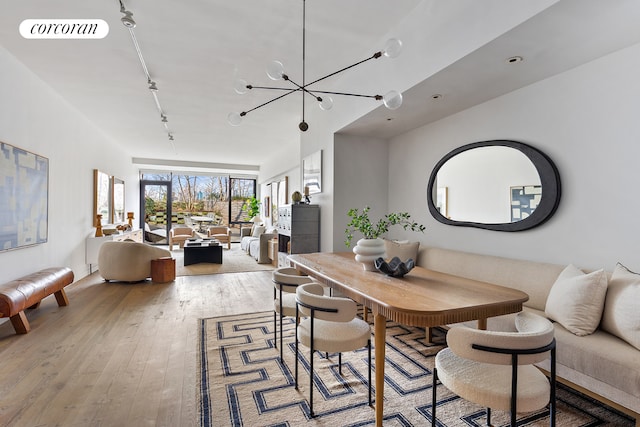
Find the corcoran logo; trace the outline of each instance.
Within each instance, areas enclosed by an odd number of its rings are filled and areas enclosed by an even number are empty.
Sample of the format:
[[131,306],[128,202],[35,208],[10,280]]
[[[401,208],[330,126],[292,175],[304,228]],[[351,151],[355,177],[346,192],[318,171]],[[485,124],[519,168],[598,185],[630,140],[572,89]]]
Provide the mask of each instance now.
[[109,26],[104,20],[98,19],[26,19],[19,25],[19,31],[22,37],[29,39],[100,39],[106,37],[109,31]]

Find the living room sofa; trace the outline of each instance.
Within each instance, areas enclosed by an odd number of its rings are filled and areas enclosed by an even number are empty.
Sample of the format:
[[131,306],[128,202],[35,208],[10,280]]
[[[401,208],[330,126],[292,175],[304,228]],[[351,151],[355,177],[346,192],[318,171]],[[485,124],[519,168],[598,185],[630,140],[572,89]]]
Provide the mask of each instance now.
[[151,260],[160,258],[171,257],[171,252],[162,248],[149,245],[147,244],[124,240],[126,241],[108,241],[102,244],[100,248],[98,260],[99,272],[106,282],[111,281],[136,282],[144,280],[151,277]]
[[270,239],[277,237],[277,231],[273,228],[268,230],[263,226],[254,226],[250,228],[246,227],[241,228],[241,249],[251,256],[260,264],[267,264],[272,262],[268,255],[268,243]]
[[[635,418],[636,426],[640,426],[640,350],[625,340],[605,330],[598,314],[595,321],[595,332],[580,331],[584,323],[572,324],[557,310],[570,309],[574,301],[586,295],[574,297],[570,294],[559,292],[566,283],[574,283],[581,279],[561,279],[572,266],[566,266],[469,253],[433,247],[424,247],[419,250],[416,264],[429,269],[517,289],[527,293],[530,298],[524,305],[527,310],[558,321],[554,321],[555,335],[557,342],[557,372],[558,380]],[[608,301],[602,305],[602,319],[613,316],[613,303],[611,273],[603,272]],[[502,329],[506,315],[488,320],[488,329]],[[633,324],[637,326],[640,310],[631,316]],[[548,371],[548,362],[539,367]],[[554,300],[555,295],[563,295],[558,301]],[[561,325],[561,321],[568,325],[568,329]],[[622,303],[630,308],[628,301]],[[632,292],[638,293],[636,286]],[[586,271],[595,275],[599,273]]]

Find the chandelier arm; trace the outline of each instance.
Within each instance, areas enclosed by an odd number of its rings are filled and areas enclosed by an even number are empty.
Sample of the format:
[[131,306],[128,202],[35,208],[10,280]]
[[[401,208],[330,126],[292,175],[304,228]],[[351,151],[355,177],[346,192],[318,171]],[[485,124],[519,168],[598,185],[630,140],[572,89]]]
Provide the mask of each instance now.
[[338,70],[305,85],[309,86],[321,81],[352,68],[364,63],[372,59],[376,59],[380,57],[382,54],[382,52],[376,52],[375,54],[370,57]]
[[272,87],[258,86],[248,85],[246,86],[250,89],[259,89],[272,90],[291,91],[298,91],[302,89],[295,89],[280,87]]
[[284,80],[288,81],[289,82],[298,88],[297,90],[303,91],[303,101],[304,99],[304,93],[307,93],[317,99],[319,97],[307,89],[306,90],[306,86],[309,86],[303,84],[302,86],[298,84],[285,75]]
[[243,116],[251,112],[269,104],[286,96],[290,95],[290,94],[298,91],[298,89],[293,89],[288,92],[270,100],[251,109],[246,111],[241,112],[241,116]]
[[325,91],[316,90],[315,93],[329,94],[347,96],[373,98],[377,100],[381,100],[384,98],[380,95],[372,95],[358,94],[341,92]]

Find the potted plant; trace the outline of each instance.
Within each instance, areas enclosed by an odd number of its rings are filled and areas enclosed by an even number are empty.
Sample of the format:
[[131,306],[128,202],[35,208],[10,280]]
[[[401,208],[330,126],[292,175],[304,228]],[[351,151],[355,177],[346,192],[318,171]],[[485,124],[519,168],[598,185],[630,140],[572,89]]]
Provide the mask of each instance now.
[[350,220],[345,231],[346,235],[345,245],[349,247],[353,238],[354,233],[358,232],[362,234],[363,238],[359,240],[353,250],[356,255],[356,261],[363,263],[363,268],[368,271],[375,271],[374,261],[379,257],[384,257],[385,252],[383,239],[378,238],[387,232],[392,225],[401,225],[405,230],[409,229],[413,231],[417,231],[424,232],[425,226],[412,220],[410,214],[406,212],[391,213],[387,214],[382,218],[375,222],[370,219],[368,213],[371,207],[367,206],[360,212],[359,209],[351,208],[347,214]]
[[252,197],[247,200],[247,204],[244,205],[243,208],[247,213],[247,215],[250,220],[257,216],[259,214],[260,206],[258,199],[254,197]]

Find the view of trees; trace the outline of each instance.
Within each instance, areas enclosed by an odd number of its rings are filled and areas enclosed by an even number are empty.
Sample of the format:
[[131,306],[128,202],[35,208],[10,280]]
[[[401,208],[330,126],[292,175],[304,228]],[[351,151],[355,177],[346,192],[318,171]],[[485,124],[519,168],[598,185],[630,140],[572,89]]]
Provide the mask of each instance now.
[[[173,215],[185,213],[213,214],[223,223],[229,224],[233,222],[245,222],[249,220],[246,206],[251,198],[256,195],[256,183],[255,179],[234,178],[224,175],[144,174],[143,179],[157,181],[172,181],[171,207]],[[154,214],[165,210],[167,201],[166,186],[147,185],[145,194],[146,215]]]

